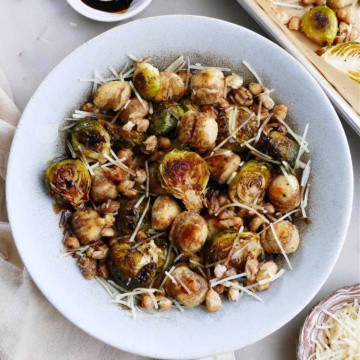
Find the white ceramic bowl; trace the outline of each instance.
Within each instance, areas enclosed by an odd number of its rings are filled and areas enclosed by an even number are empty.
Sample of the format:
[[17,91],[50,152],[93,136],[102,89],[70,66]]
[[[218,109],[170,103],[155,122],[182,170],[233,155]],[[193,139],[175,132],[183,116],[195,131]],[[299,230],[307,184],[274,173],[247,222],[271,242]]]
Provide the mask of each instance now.
[[136,15],[145,9],[153,0],[134,0],[129,8],[125,12],[119,13],[111,13],[98,10],[92,8],[80,0],[67,0],[68,4],[75,10],[82,15],[88,18],[99,21],[106,22],[116,22],[125,20],[130,18]]
[[[20,121],[11,150],[7,179],[7,196],[9,216],[17,247],[30,274],[42,292],[58,310],[79,327],[93,336],[117,348],[154,358],[185,359],[200,357],[244,347],[268,335],[293,318],[311,299],[321,287],[334,265],[344,240],[350,216],[353,186],[351,161],[347,142],[338,117],[320,87],[296,60],[278,46],[257,34],[238,26],[218,20],[194,16],[166,16],[140,20],[115,28],[86,43],[61,62],[47,77],[32,97]],[[302,132],[306,123],[310,123],[308,138],[311,150],[312,166],[310,205],[309,211],[313,223],[301,230],[302,245],[290,258],[294,268],[272,285],[270,291],[261,294],[263,303],[245,296],[237,303],[225,303],[221,312],[210,314],[200,308],[186,311],[183,315],[175,310],[166,314],[170,319],[142,319],[135,322],[109,300],[108,295],[96,281],[84,281],[73,258],[60,259],[57,254],[63,248],[61,231],[58,226],[59,217],[53,213],[50,198],[43,184],[44,172],[48,161],[61,153],[62,147],[58,142],[58,130],[64,118],[81,104],[90,92],[91,84],[77,81],[81,78],[92,78],[94,70],[106,74],[110,65],[120,68],[127,59],[128,52],[143,57],[152,56],[160,65],[168,64],[180,54],[190,55],[193,63],[228,66],[249,79],[250,75],[240,61],[247,60],[256,69],[267,86],[275,89],[273,97],[289,106],[289,118],[298,132]]]

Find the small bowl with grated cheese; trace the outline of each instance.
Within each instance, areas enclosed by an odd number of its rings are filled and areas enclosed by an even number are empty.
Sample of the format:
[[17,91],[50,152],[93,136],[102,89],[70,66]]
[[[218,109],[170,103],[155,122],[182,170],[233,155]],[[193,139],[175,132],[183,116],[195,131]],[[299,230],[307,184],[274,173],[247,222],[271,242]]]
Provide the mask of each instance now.
[[328,296],[316,305],[306,319],[299,336],[299,340],[297,356],[298,360],[314,360],[339,359],[356,360],[360,358],[360,283],[340,289]]
[[[199,358],[244,347],[270,334],[294,317],[319,290],[335,263],[346,232],[352,200],[352,175],[350,154],[339,119],[319,86],[293,58],[274,44],[249,30],[217,20],[193,16],[166,16],[139,20],[110,30],[81,47],[62,62],[41,85],[25,110],[13,142],[7,176],[7,199],[10,223],[17,246],[28,271],[45,296],[69,319],[89,334],[115,347],[148,357],[172,359]],[[164,37],[164,28],[173,30]]]

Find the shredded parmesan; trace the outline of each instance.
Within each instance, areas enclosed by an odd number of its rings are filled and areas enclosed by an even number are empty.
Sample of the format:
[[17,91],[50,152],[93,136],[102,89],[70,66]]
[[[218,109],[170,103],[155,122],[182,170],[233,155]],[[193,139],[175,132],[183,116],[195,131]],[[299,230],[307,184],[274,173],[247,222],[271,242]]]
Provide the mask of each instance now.
[[243,62],[242,60],[242,62],[253,75],[260,84],[263,85],[263,83],[259,75],[258,74],[248,62],[244,60]]
[[145,208],[136,226],[136,227],[129,240],[129,242],[133,242],[134,241],[137,234],[144,219],[147,212],[149,208],[150,203],[150,199],[149,199]]
[[291,3],[287,3],[276,1],[277,2],[273,2],[273,4],[278,6],[291,8],[296,9],[302,10],[303,8],[304,7],[300,5],[296,5]]
[[303,135],[301,139],[301,142],[297,157],[295,161],[294,168],[295,171],[299,166],[299,164],[298,164],[301,159],[302,156],[304,152],[304,148],[307,134],[309,126],[309,124],[306,124],[305,129]]
[[243,273],[234,275],[218,280],[219,279],[214,279],[210,280],[211,287],[213,287],[224,282],[240,278],[245,277],[246,277],[246,273]]
[[134,207],[136,210],[141,203],[142,203],[145,198],[145,195],[142,195],[139,200],[138,200],[134,206]]
[[144,108],[146,109],[146,104],[144,100],[143,100],[133,84],[132,81],[129,81],[129,84],[133,91],[135,95]]
[[148,199],[149,195],[149,190],[150,176],[149,172],[148,161],[145,161],[146,177],[146,196]]
[[167,71],[176,72],[179,68],[180,70],[185,60],[183,55],[181,55],[172,63],[164,70]]
[[230,184],[236,175],[237,173],[235,170],[229,178],[227,182],[227,184]]
[[250,206],[245,204],[237,203],[233,203],[225,205],[219,209],[215,215],[216,216],[223,210],[229,207],[239,207],[244,208],[257,215],[263,220],[267,223],[270,223],[268,219],[257,211],[257,210]]
[[287,255],[283,248],[283,247],[280,241],[273,225],[274,224],[270,224],[270,227],[271,229],[277,244],[279,247],[281,251],[281,252],[285,259],[291,271],[293,268]]
[[227,68],[219,67],[215,67],[201,66],[203,65],[196,63],[198,64],[192,65],[191,65],[188,67],[192,70],[205,70],[211,68],[217,69],[224,72],[231,72],[231,69]]

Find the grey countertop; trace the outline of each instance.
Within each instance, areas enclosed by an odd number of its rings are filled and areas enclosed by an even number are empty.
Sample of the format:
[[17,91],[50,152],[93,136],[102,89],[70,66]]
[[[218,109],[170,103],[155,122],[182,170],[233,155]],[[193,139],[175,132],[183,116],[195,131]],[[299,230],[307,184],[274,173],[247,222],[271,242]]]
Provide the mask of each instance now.
[[[7,75],[11,85],[17,105],[23,110],[37,86],[55,65],[68,54],[89,39],[117,25],[116,23],[100,23],[84,18],[72,10],[67,4],[65,0],[1,0],[0,23],[0,65]],[[342,121],[350,146],[354,169],[355,192],[352,216],[346,241],[338,261],[330,276],[320,291],[307,307],[297,316],[281,329],[264,339],[253,345],[236,352],[236,359],[241,360],[259,359],[266,360],[288,360],[295,359],[295,344],[298,332],[306,316],[317,301],[336,289],[345,285],[349,285],[360,281],[360,175],[360,139],[343,120]],[[190,14],[214,17],[241,25],[266,36],[255,22],[238,4],[235,0],[153,0],[149,7],[135,18],[139,18],[170,14]],[[336,214],[334,214],[334,226],[336,226]]]

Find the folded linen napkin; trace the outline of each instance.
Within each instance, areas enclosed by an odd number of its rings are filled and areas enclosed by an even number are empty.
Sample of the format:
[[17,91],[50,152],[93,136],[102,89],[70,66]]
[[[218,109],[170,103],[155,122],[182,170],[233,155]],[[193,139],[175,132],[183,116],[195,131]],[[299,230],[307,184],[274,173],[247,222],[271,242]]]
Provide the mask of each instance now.
[[[14,102],[9,84],[4,74],[0,68],[0,360],[7,360],[77,359],[96,360],[100,359],[109,360],[140,360],[144,358],[117,350],[91,337],[76,327],[60,314],[43,296],[32,281],[22,263],[15,246],[11,234],[11,230],[7,220],[5,200],[5,180],[8,155],[15,129],[20,117],[20,113]],[[202,360],[235,360],[235,355],[231,353],[208,358]]]

